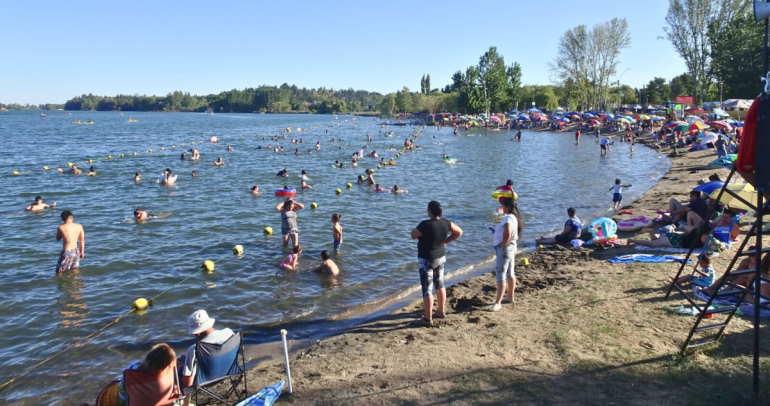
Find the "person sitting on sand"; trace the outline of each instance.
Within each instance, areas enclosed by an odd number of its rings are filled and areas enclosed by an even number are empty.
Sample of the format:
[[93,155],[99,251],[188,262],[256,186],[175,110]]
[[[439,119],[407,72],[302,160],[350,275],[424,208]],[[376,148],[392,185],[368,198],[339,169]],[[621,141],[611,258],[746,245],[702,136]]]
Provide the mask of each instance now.
[[392,193],[397,194],[408,193],[408,190],[400,189],[398,185],[394,185],[392,189],[391,190]]
[[139,182],[141,181],[141,177],[140,172],[137,171],[135,174],[134,180],[135,182]]
[[[713,220],[709,224],[710,228],[723,227],[730,228],[730,237],[731,241],[735,241],[740,233],[740,227],[736,224],[735,228],[732,226],[736,216],[736,212],[731,209],[725,209],[720,216]],[[693,211],[687,212],[687,224],[684,229],[688,232],[696,228],[701,225],[703,221],[700,216]]]
[[[740,275],[730,275],[724,274],[711,285],[703,290],[702,292],[708,295],[711,295],[716,287],[718,286],[722,279],[727,278],[727,282],[731,282],[734,284],[745,287],[749,287],[755,276],[754,272],[746,274]],[[733,271],[739,271],[747,269],[755,269],[756,263],[756,255],[750,255],[742,260],[739,264]],[[762,272],[764,273],[770,270],[770,261],[764,261],[766,266]],[[752,245],[747,249],[751,250],[755,250],[756,246]]]
[[580,238],[582,231],[582,224],[580,220],[576,215],[576,208],[570,207],[567,211],[569,218],[566,222],[562,232],[554,237],[543,237],[536,239],[536,243],[541,244],[569,244],[574,239]]
[[[176,354],[170,346],[164,343],[153,346],[143,361],[136,361],[127,366],[124,370],[139,370],[146,371],[154,375],[159,375],[167,368],[173,364],[176,359]],[[125,383],[121,376],[106,386],[99,394],[95,404],[96,406],[113,405],[127,405],[129,401],[127,393],[125,389]]]
[[286,259],[279,266],[285,270],[292,271],[297,271],[299,268],[298,257],[302,252],[302,248],[300,245],[296,245],[293,249],[292,253],[287,255]]
[[88,177],[96,176],[95,166],[94,168],[93,166],[89,168],[89,172],[87,174]]
[[701,197],[701,192],[694,190],[692,190],[689,195],[690,201],[686,206],[684,205],[676,199],[670,199],[669,204],[669,211],[672,217],[670,219],[672,224],[676,225],[684,218],[689,215],[689,212],[693,212],[697,215],[699,219],[706,219],[709,213],[709,208],[706,202]]
[[327,275],[334,276],[338,275],[340,271],[338,267],[334,261],[330,259],[330,254],[326,249],[321,252],[322,263],[317,267],[312,270],[318,273],[323,273]]
[[289,174],[286,168],[284,168],[284,169],[278,172],[276,176],[283,177],[289,177]]
[[159,217],[155,214],[149,213],[147,211],[141,210],[139,209],[141,208],[136,208],[133,214],[135,218],[139,221],[144,221],[150,218],[155,218]]
[[211,166],[225,166],[226,164],[223,160],[223,158],[221,157],[219,157],[218,160],[211,164]]
[[259,195],[260,194],[259,189],[259,187],[255,185],[256,186],[252,186],[251,190],[251,194],[255,195]]
[[35,199],[34,203],[33,203],[29,205],[24,209],[27,211],[41,211],[49,208],[53,208],[55,207],[57,203],[53,202],[50,206],[44,203],[43,204],[43,200],[41,196],[36,196]]
[[707,254],[703,254],[699,261],[700,269],[698,269],[698,265],[693,267],[694,273],[690,275],[681,276],[675,280],[673,275],[669,275],[668,279],[670,283],[675,283],[679,285],[685,283],[689,282],[701,288],[707,288],[713,285],[715,281],[715,272],[711,265],[711,257]]

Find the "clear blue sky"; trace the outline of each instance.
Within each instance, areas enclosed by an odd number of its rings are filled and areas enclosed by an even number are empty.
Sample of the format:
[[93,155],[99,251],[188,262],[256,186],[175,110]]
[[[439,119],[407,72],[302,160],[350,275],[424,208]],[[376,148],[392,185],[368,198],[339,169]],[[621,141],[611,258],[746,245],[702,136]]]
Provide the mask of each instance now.
[[341,0],[333,2],[309,1],[153,1],[124,2],[90,1],[3,1],[0,29],[0,102],[30,103],[63,102],[77,94],[165,94],[177,89],[203,95],[231,89],[288,83],[302,87],[353,88],[387,93],[405,86],[418,90],[421,76],[428,72],[433,88],[448,84],[452,73],[477,63],[480,54],[495,45],[508,63],[520,62],[525,84],[550,84],[547,62],[555,56],[558,38],[568,29],[580,24],[592,25],[618,16],[628,19],[633,45],[621,54],[618,73],[630,68],[621,81],[638,88],[656,76],[668,79],[686,71],[683,63],[667,39],[661,39],[668,0],[623,3],[616,0],[546,1],[401,1],[369,2]]

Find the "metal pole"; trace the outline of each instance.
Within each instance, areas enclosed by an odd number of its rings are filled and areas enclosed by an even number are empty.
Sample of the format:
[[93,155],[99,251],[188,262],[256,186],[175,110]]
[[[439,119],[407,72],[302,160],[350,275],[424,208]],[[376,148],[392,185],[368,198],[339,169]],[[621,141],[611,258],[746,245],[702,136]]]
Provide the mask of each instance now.
[[280,331],[282,338],[283,345],[285,360],[286,371],[288,382],[288,386],[289,394],[293,393],[292,381],[291,378],[289,360],[287,341],[286,338],[287,332],[284,328]]

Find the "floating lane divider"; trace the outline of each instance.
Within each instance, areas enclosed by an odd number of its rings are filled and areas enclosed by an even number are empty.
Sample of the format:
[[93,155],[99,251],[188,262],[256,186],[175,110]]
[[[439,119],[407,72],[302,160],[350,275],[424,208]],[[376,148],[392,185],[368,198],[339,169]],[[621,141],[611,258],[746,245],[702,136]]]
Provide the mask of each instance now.
[[213,261],[207,259],[199,269],[169,288],[161,292],[149,299],[139,298],[134,301],[130,310],[123,313],[111,321],[90,334],[68,345],[50,356],[0,384],[0,389],[2,389],[41,366],[72,348],[79,346],[84,342],[96,336],[117,323],[123,318],[132,313],[142,313],[154,304],[155,299],[172,290],[199,273],[203,272],[212,273],[215,268],[215,264],[233,255],[242,255],[244,251],[243,245],[235,245],[231,252]]

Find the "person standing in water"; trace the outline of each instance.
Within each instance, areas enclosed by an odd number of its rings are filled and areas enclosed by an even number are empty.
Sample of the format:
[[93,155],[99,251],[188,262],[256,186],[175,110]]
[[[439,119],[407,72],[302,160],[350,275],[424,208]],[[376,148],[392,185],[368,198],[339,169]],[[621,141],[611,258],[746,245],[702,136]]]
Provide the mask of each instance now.
[[419,322],[426,326],[431,326],[433,317],[433,295],[431,291],[435,288],[438,304],[436,318],[445,318],[445,312],[446,290],[444,286],[444,269],[446,261],[445,245],[460,237],[463,233],[462,229],[447,219],[442,218],[443,211],[440,202],[432,201],[428,203],[427,212],[429,219],[421,222],[416,228],[411,231],[411,239],[418,239],[418,263],[424,307],[424,317]]
[[581,134],[580,129],[579,125],[575,134],[575,137],[576,145],[579,144],[580,140],[580,136]]
[[283,240],[283,246],[286,247],[290,239],[292,240],[292,246],[295,247],[299,246],[298,237],[299,230],[298,229],[296,219],[296,211],[304,209],[304,205],[289,198],[284,202],[280,203],[275,206],[275,209],[281,213],[281,225]]
[[61,217],[64,224],[58,227],[56,237],[57,242],[63,240],[62,250],[59,257],[56,270],[57,275],[61,275],[65,271],[73,269],[78,269],[80,264],[80,260],[84,258],[84,252],[85,240],[83,226],[74,222],[73,215],[70,211],[66,210],[62,212]]

